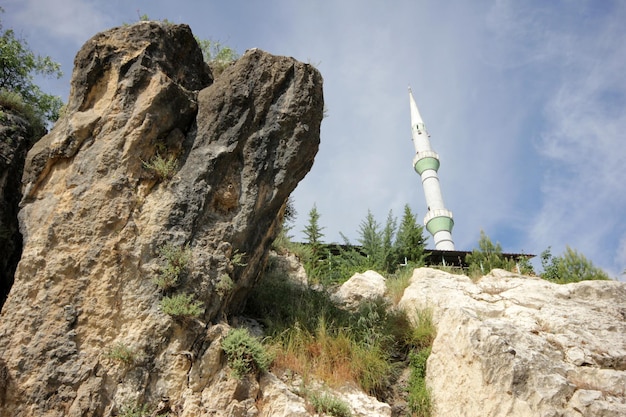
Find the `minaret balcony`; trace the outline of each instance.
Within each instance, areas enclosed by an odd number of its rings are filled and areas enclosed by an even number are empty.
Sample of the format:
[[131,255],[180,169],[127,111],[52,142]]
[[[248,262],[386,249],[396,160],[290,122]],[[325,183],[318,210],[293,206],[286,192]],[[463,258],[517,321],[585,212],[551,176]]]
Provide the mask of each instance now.
[[421,151],[416,154],[413,160],[413,165],[416,172],[420,175],[425,171],[430,169],[431,170],[437,171],[440,165],[439,158],[438,154],[433,151]]
[[446,209],[436,209],[434,210],[429,210],[424,218],[424,222],[428,231],[433,235],[438,232],[444,230],[451,232],[453,227],[454,223],[452,212]]

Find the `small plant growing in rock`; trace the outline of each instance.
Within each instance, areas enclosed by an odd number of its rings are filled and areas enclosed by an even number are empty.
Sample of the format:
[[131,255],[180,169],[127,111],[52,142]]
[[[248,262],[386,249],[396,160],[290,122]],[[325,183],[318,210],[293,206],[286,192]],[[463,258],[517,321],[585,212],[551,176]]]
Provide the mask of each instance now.
[[145,404],[140,405],[140,404],[132,402],[128,402],[121,406],[118,416],[123,417],[145,417],[149,416],[150,412],[148,406]]
[[158,153],[148,162],[143,161],[143,167],[155,174],[159,180],[168,180],[172,178],[175,172],[178,167],[178,161],[173,155],[166,159]]
[[162,312],[177,318],[188,318],[200,316],[204,311],[200,302],[195,302],[192,295],[178,294],[171,296],[166,296],[161,300],[160,304]]
[[231,291],[234,287],[234,283],[230,276],[227,274],[222,274],[219,278],[215,288],[218,293],[223,296],[224,295]]
[[317,413],[322,414],[327,414],[336,417],[348,417],[352,416],[351,410],[346,402],[333,396],[324,393],[322,394],[313,393],[308,396],[309,401]]
[[235,377],[240,378],[248,374],[254,374],[267,371],[272,360],[271,356],[259,340],[252,336],[247,329],[243,328],[232,329],[222,341],[222,349],[225,353],[228,361],[228,365],[232,368]]
[[248,264],[244,262],[245,255],[247,254],[238,252],[238,250],[235,250],[231,258],[231,263],[235,266],[245,266]]
[[136,358],[136,355],[134,351],[124,343],[119,342],[112,347],[107,353],[106,356],[111,359],[125,363],[130,364],[134,362]]
[[183,275],[188,268],[190,260],[191,260],[192,252],[188,245],[182,246],[177,246],[169,243],[160,248],[159,252],[160,258],[165,261],[165,266],[161,268],[158,275],[154,280],[155,284],[162,290],[167,291],[177,287]]

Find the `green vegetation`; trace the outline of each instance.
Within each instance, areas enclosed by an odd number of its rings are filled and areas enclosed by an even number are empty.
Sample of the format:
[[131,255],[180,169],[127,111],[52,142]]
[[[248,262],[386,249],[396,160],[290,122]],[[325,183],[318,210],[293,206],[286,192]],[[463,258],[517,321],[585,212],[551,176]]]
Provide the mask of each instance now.
[[177,294],[172,296],[166,296],[161,300],[160,304],[162,312],[177,318],[188,318],[200,316],[204,311],[200,302],[194,302],[193,296],[191,294],[187,295],[183,294]]
[[348,405],[346,402],[325,393],[310,393],[307,397],[315,412],[321,414],[327,414],[336,417],[350,417],[352,414]]
[[228,361],[228,365],[232,368],[234,374],[238,379],[248,374],[254,374],[267,371],[272,359],[271,356],[261,342],[252,336],[247,329],[243,328],[231,329],[226,337],[222,340],[222,349],[225,353]]
[[145,404],[131,403],[127,403],[121,406],[118,416],[123,417],[146,417],[150,415],[149,407]]
[[381,299],[363,303],[358,311],[352,312],[338,308],[327,293],[291,283],[281,272],[270,266],[262,280],[250,296],[247,307],[247,314],[252,317],[259,317],[265,325],[269,343],[275,352],[275,359],[273,365],[276,369],[290,369],[304,376],[315,376],[331,386],[338,386],[348,382],[357,384],[367,392],[382,397],[397,376],[403,360],[413,350],[429,344],[433,336],[416,330],[404,313]]
[[239,58],[239,56],[235,50],[216,41],[203,39],[196,37],[196,40],[202,51],[204,59],[210,66],[214,76],[221,74],[228,66]]
[[426,374],[426,363],[431,351],[430,346],[417,352],[412,352],[409,357],[410,362],[411,374],[409,380],[409,394],[408,401],[412,416],[419,417],[427,417],[431,415],[432,411],[432,403],[429,389],[427,388],[425,380]]
[[107,353],[106,356],[111,359],[122,362],[127,364],[131,364],[136,360],[136,355],[133,350],[123,343],[119,342],[112,347]]
[[[221,74],[232,62],[236,61],[239,57],[238,53],[233,49],[218,42],[213,40],[201,39],[195,35],[195,39],[199,46],[203,54],[204,61],[209,64],[214,76]],[[139,21],[148,21],[153,20],[146,14],[138,14]],[[160,21],[166,24],[173,24],[175,23],[167,19],[161,19]],[[128,25],[125,22],[124,25]]]
[[[59,78],[63,75],[59,64],[53,61],[50,57],[37,55],[29,49],[27,42],[23,39],[18,39],[12,29],[4,30],[0,20],[0,106],[14,110],[25,116],[31,123],[35,129],[43,131],[48,122],[53,122],[57,120],[63,103],[59,97],[43,93],[41,89],[33,81],[34,74]],[[5,12],[0,6],[0,13]]]
[[511,270],[515,267],[514,261],[505,259],[502,253],[502,249],[500,243],[494,245],[489,237],[481,230],[480,234],[479,247],[478,249],[474,249],[471,254],[467,255],[466,261],[469,265],[469,276],[473,278],[478,278],[488,273],[492,270],[498,268],[500,269]]
[[223,296],[229,293],[234,287],[234,283],[230,276],[225,273],[221,275],[220,276],[216,284],[215,288],[218,293]]
[[407,204],[404,209],[404,214],[398,228],[397,221],[390,210],[383,228],[368,209],[367,217],[360,224],[358,241],[360,248],[355,247],[344,235],[344,245],[340,249],[339,255],[332,255],[322,241],[322,228],[319,224],[320,216],[315,206],[310,210],[308,223],[303,232],[306,237],[307,243],[306,247],[290,244],[284,236],[281,241],[282,247],[296,253],[303,262],[309,278],[312,282],[321,283],[325,285],[342,283],[355,273],[373,270],[386,274],[394,274],[401,264],[413,268],[423,265],[425,240],[423,233],[423,227],[419,224]]
[[188,244],[183,246],[177,246],[169,243],[162,246],[159,250],[159,255],[161,260],[165,262],[165,266],[161,267],[158,275],[154,280],[155,284],[162,290],[167,291],[174,289],[179,285],[182,278],[188,269],[192,254],[192,252]]
[[562,284],[587,280],[610,280],[609,276],[601,269],[597,267],[581,253],[567,246],[565,252],[562,256],[552,256],[550,247],[541,253],[541,261],[543,269],[542,278],[557,283]]
[[160,180],[167,180],[172,179],[178,167],[178,162],[175,156],[171,154],[168,158],[164,158],[161,154],[157,152],[157,153],[149,162],[143,161],[144,168],[151,172]]

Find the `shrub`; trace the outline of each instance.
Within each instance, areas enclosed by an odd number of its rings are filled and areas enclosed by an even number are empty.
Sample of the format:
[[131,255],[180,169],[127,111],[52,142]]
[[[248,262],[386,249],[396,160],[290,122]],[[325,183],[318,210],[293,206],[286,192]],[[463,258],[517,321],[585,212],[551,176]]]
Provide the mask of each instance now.
[[229,292],[234,288],[234,283],[233,281],[228,274],[222,274],[219,278],[215,288],[218,293],[223,296]]
[[326,414],[337,417],[350,417],[352,414],[348,404],[345,402],[335,397],[324,393],[322,394],[313,393],[308,396],[309,401],[317,413],[322,414]]
[[155,284],[161,289],[167,291],[172,289],[178,286],[183,274],[187,271],[192,254],[192,252],[188,244],[184,246],[177,246],[169,243],[159,248],[159,257],[165,262],[165,266],[161,268],[158,275],[154,280]]
[[247,329],[243,328],[232,329],[222,341],[222,349],[227,356],[228,364],[232,369],[234,374],[238,379],[248,374],[254,374],[267,371],[272,359],[270,355],[261,342],[252,336]]
[[158,153],[148,162],[143,161],[143,167],[155,174],[159,180],[168,180],[173,177],[175,172],[178,167],[178,162],[176,158],[172,155],[166,159],[159,154],[161,153]]
[[150,412],[148,406],[144,404],[141,405],[137,403],[129,402],[121,406],[119,413],[119,417],[146,417],[150,415]]
[[583,281],[584,280],[610,280],[609,276],[601,269],[597,267],[581,253],[567,246],[564,254],[559,257],[553,257],[549,248],[542,252],[541,257],[542,266],[544,271],[541,275],[542,278],[551,281],[561,284]]
[[488,236],[481,230],[479,242],[479,248],[472,251],[472,253],[467,255],[466,260],[469,265],[469,273],[470,277],[476,279],[488,273],[492,270],[498,268],[512,271],[515,265],[514,261],[505,259],[502,253],[502,249],[499,243],[494,244]]
[[135,361],[136,355],[133,350],[123,343],[120,342],[115,345],[107,352],[106,356],[111,359],[119,361],[127,364],[131,364]]
[[179,318],[199,317],[204,311],[200,302],[193,302],[193,295],[178,294],[171,296],[167,296],[162,299],[160,303],[161,309],[163,313]]

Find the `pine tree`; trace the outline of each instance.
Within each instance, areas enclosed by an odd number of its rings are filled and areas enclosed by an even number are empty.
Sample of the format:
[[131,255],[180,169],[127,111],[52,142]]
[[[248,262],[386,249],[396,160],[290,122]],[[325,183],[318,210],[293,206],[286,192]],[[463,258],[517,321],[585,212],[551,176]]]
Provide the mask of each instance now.
[[382,269],[383,263],[382,249],[383,247],[383,238],[380,230],[380,226],[369,209],[366,218],[361,223],[359,227],[359,239],[357,239],[362,248],[363,252],[368,256],[368,264],[375,269]]
[[318,247],[322,244],[322,240],[321,240],[324,235],[322,232],[323,228],[319,226],[319,220],[320,216],[318,212],[315,203],[312,208],[309,212],[309,218],[308,223],[303,232],[306,237],[307,243],[314,247]]
[[424,263],[424,250],[426,242],[424,235],[424,228],[418,222],[415,214],[413,214],[408,204],[404,206],[404,213],[396,236],[395,247],[395,251],[399,261],[403,262],[405,261],[416,266],[422,266]]

